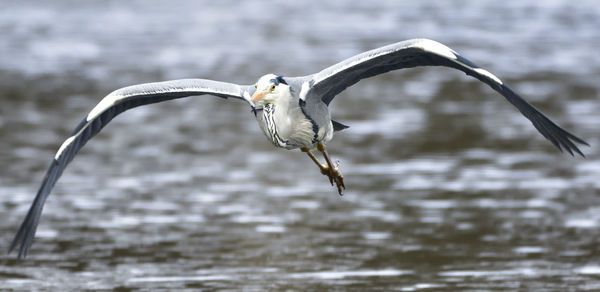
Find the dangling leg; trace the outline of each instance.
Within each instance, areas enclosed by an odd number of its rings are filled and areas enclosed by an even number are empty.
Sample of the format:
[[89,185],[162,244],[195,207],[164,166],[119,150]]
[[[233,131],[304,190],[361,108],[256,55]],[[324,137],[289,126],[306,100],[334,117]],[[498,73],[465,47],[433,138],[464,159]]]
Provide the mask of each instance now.
[[[343,190],[345,187],[343,181],[343,177],[341,173],[338,168],[338,163],[334,166],[332,165],[328,155],[324,152],[324,155],[326,160],[326,164],[321,164],[319,161],[309,149],[305,147],[301,147],[301,151],[306,153],[311,159],[320,169],[322,174],[328,176],[330,182],[333,187],[334,181],[338,189],[338,193],[343,196]],[[324,150],[324,146],[319,148],[319,151],[323,152]],[[320,149],[323,148],[323,150]]]
[[328,176],[331,184],[333,185],[333,178],[331,174],[328,166],[320,163],[320,162],[314,155],[310,150],[310,149],[306,147],[304,147],[300,148],[301,151],[307,153],[307,154],[311,159],[320,169],[322,174]]
[[338,193],[343,196],[343,189],[345,189],[344,181],[343,180],[343,176],[340,170],[339,169],[339,161],[334,165],[331,161],[330,157],[325,149],[325,145],[323,143],[319,142],[317,145],[317,149],[322,153],[326,161],[329,171],[330,175],[329,173],[330,180],[332,180],[335,182],[338,189]]

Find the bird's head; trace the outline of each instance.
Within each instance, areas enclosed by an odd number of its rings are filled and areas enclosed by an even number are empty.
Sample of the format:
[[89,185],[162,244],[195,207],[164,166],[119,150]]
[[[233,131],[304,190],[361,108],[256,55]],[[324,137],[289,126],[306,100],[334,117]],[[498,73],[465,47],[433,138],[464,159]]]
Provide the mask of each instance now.
[[255,91],[251,98],[252,103],[257,102],[263,106],[269,104],[276,103],[279,98],[285,94],[283,93],[289,92],[289,87],[286,81],[280,76],[273,74],[268,74],[263,76],[259,79],[255,85]]

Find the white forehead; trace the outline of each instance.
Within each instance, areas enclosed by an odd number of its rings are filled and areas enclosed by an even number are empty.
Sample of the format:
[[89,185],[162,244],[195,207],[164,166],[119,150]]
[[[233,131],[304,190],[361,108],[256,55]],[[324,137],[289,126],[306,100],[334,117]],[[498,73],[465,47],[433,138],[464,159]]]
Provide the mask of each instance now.
[[277,78],[277,75],[273,74],[267,74],[259,78],[256,84],[258,86],[265,86],[270,84],[272,80]]

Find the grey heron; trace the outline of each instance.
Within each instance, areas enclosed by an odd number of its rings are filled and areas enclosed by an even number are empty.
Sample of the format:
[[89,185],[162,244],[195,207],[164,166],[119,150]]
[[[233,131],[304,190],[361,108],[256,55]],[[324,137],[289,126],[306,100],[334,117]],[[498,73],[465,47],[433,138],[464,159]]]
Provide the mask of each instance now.
[[[19,246],[18,257],[25,257],[32,243],[45,201],[66,167],[82,147],[117,115],[134,107],[191,96],[209,95],[245,101],[250,107],[260,127],[269,141],[278,147],[288,149],[300,149],[310,157],[341,195],[345,187],[343,177],[338,164],[332,162],[324,146],[332,137],[334,132],[348,127],[331,119],[328,106],[336,95],[363,79],[394,70],[422,66],[443,66],[457,69],[485,83],[502,95],[524,115],[542,135],[561,151],[565,150],[572,155],[577,154],[584,156],[576,144],[588,145],[585,141],[563,129],[526,101],[490,72],[479,67],[450,48],[436,41],[425,39],[413,39],[385,46],[356,55],[314,74],[298,77],[288,77],[272,74],[263,75],[254,85],[241,85],[202,79],[186,79],[135,85],[116,90],[104,97],[85,117],[58,149],[47,171],[35,198],[23,222],[9,247],[9,252]],[[320,162],[313,152],[315,148],[324,156],[324,163]]]

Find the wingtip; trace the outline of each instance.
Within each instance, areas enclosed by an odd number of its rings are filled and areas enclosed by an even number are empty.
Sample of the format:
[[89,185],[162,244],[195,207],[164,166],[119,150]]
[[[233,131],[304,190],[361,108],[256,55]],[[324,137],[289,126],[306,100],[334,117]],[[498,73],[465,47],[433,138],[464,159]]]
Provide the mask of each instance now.
[[581,144],[585,146],[590,147],[590,144],[582,139],[569,133],[570,134],[569,136],[571,139],[572,140],[577,143]]
[[573,156],[574,156],[573,149],[572,151],[571,147],[565,147],[565,148],[570,155]]
[[23,237],[22,239],[22,234],[20,230],[12,241],[7,251],[7,254],[10,254],[19,246],[18,250],[17,259],[21,259],[26,257],[28,249],[29,249],[31,243],[27,243],[25,239]]
[[7,250],[7,254],[11,254],[15,248],[18,244],[20,240],[19,239],[19,232],[17,232],[17,233],[11,242]]
[[[570,136],[565,138],[566,141],[562,142],[564,144],[558,144],[561,145],[565,149],[566,149],[569,154],[573,157],[577,154],[584,158],[586,158],[585,154],[579,149],[575,143],[578,143],[583,145],[589,147],[590,145],[584,141],[574,136]],[[559,147],[558,147],[561,152],[563,152],[561,148]]]
[[[585,156],[583,152],[579,149],[576,144],[580,144],[584,146],[590,147],[590,144],[580,138],[565,130],[563,130],[567,136],[566,139],[568,143],[568,149],[571,150],[571,149],[581,156],[581,157],[585,158]],[[571,153],[572,156],[575,156],[574,153]]]
[[558,149],[562,154],[566,150],[571,156],[576,157],[575,153],[585,158],[584,154],[576,144],[584,145],[590,147],[589,143],[557,125],[540,112],[533,108],[538,113],[532,117],[531,120],[536,129]]
[[[586,158],[585,154],[577,147],[574,148],[574,149],[578,155],[579,155],[583,158]],[[584,145],[589,147],[589,145],[586,144]],[[573,157],[576,157],[574,156],[576,155],[572,154]]]
[[[26,244],[21,243],[21,247],[20,245],[16,258],[17,258],[17,260],[25,258],[27,254],[27,247],[24,245]],[[15,249],[19,244],[17,241],[13,240],[7,251],[7,255],[10,255]]]
[[17,258],[25,258],[27,255],[29,249],[33,243],[41,209],[38,209],[39,205],[38,206],[39,201],[35,200],[33,204],[14,237],[8,249],[8,253],[10,253],[14,250],[18,249]]

